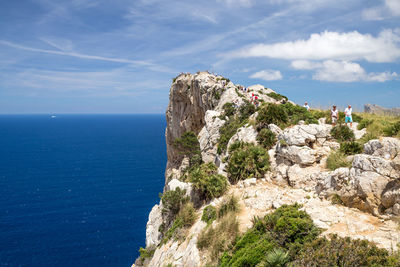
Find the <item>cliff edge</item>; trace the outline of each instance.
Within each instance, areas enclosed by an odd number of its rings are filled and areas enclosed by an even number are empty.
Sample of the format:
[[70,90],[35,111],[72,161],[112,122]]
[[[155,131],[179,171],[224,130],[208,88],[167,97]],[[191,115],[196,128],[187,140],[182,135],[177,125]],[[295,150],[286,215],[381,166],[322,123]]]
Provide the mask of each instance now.
[[[167,124],[166,137],[168,162],[166,167],[164,192],[159,204],[152,207],[146,229],[146,248],[141,250],[141,257],[136,260],[136,266],[217,266],[223,251],[213,252],[203,246],[204,237],[212,228],[215,233],[224,222],[226,214],[231,214],[237,228],[233,237],[226,236],[226,242],[220,246],[227,249],[235,244],[234,239],[253,227],[257,220],[286,205],[301,204],[300,209],[308,214],[316,227],[323,230],[320,236],[327,236],[331,234],[374,242],[380,248],[396,251],[400,236],[397,219],[400,214],[400,139],[393,137],[370,139],[366,129],[358,129],[358,122],[350,129],[346,126],[333,127],[327,123],[328,118],[323,111],[307,111],[273,90],[260,85],[245,87],[236,85],[226,78],[206,72],[199,72],[195,74],[181,74],[174,79],[169,94],[170,101],[166,113]],[[334,157],[341,156],[342,165],[327,168]]]

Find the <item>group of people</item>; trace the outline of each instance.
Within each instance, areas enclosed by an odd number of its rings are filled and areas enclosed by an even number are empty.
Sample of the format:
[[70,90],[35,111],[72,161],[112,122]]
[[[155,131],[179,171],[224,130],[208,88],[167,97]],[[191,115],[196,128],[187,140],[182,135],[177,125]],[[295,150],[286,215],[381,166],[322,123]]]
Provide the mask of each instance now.
[[[347,105],[349,106],[344,110],[345,118],[345,122],[347,126],[349,123],[351,128],[352,126],[353,121],[352,116],[352,109],[351,105]],[[336,105],[333,105],[333,106],[330,112],[331,114],[332,125],[334,125],[335,126],[339,118],[339,110],[338,110]],[[310,107],[306,101],[303,106],[305,108],[306,108],[308,112],[310,109]]]

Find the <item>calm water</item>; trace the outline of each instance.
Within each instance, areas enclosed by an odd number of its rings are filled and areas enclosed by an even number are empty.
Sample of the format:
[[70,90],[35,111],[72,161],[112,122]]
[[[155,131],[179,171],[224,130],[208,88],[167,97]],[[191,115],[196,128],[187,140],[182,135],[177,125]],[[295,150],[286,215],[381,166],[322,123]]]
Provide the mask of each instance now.
[[130,266],[138,255],[137,249],[145,244],[145,227],[150,209],[158,200],[158,193],[163,189],[166,154],[164,133],[165,129],[165,115],[60,115],[53,119],[46,115],[16,116],[8,116],[2,115],[0,122],[0,266]]

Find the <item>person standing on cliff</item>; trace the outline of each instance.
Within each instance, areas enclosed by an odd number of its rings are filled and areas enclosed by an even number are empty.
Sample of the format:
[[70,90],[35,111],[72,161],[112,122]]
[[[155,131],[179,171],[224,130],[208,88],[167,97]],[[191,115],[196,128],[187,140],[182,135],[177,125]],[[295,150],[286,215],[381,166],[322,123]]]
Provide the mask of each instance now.
[[306,101],[303,106],[303,107],[307,109],[308,112],[310,109],[310,107]]
[[334,104],[332,109],[331,112],[332,125],[335,126],[338,120],[339,116],[339,111],[337,110],[335,105]]
[[349,122],[350,123],[350,127],[352,127],[352,110],[351,105],[347,105],[349,106],[346,108],[344,112],[345,114],[345,120],[346,126]]

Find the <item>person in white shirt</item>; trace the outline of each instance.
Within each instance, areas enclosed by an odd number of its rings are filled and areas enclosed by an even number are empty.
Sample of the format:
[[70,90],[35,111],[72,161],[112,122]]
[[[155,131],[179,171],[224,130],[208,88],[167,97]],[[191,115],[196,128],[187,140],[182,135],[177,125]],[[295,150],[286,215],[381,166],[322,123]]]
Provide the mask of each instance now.
[[344,112],[345,114],[345,120],[346,126],[349,122],[350,123],[350,127],[352,127],[352,110],[351,105],[347,105],[349,106],[346,108]]
[[335,105],[334,104],[332,109],[331,112],[332,125],[335,126],[339,118],[339,112]]
[[306,101],[305,104],[302,106],[307,109],[308,112],[310,109],[310,107]]

